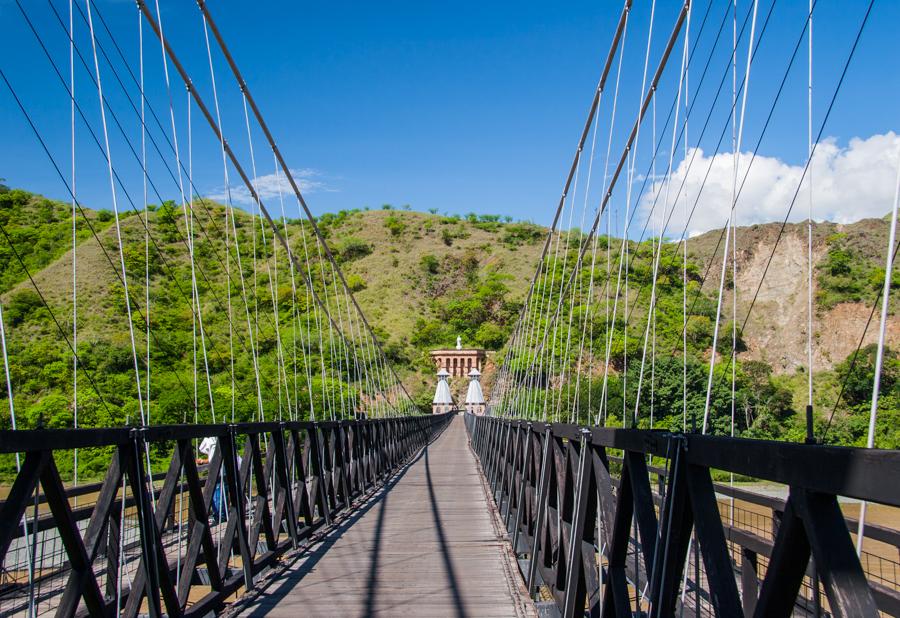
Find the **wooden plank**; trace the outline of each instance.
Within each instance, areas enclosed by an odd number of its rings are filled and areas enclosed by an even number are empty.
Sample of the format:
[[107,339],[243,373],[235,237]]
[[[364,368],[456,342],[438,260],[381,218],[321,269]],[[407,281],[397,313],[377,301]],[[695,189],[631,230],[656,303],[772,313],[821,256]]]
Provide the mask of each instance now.
[[507,564],[502,531],[495,528],[478,466],[468,446],[462,419],[456,418],[447,430],[403,471],[341,523],[270,584],[253,603],[241,609],[242,615],[295,616],[367,615],[412,616],[521,616],[529,603],[517,593],[522,585]]

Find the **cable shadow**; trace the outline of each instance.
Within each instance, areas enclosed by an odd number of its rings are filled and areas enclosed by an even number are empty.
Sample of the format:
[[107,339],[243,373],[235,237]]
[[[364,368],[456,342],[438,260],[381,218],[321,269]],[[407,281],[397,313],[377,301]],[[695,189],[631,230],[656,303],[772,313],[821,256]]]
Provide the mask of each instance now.
[[441,556],[447,576],[450,589],[453,597],[454,607],[457,616],[463,617],[467,616],[464,604],[460,594],[458,581],[449,552],[449,547],[446,538],[436,498],[431,475],[428,453],[429,447],[424,448],[424,458],[429,499],[441,552]]
[[[387,504],[388,493],[385,493],[381,501],[381,505],[379,511],[374,534],[374,542],[370,554],[370,562],[366,588],[365,608],[362,616],[369,616],[373,614],[375,609],[375,603],[378,585],[378,560],[381,549],[384,523]],[[427,446],[425,450],[427,453]]]

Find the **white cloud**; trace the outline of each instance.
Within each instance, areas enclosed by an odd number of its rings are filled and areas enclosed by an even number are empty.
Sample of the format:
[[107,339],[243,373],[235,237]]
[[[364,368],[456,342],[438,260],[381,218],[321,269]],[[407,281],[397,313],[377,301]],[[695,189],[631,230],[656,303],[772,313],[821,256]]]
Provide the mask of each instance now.
[[[258,177],[253,185],[263,204],[279,198],[279,193],[286,199],[293,197],[293,190],[285,175],[272,173]],[[337,191],[323,180],[320,172],[316,170],[307,168],[291,169],[291,173],[303,194]],[[253,204],[253,198],[245,185],[241,183],[230,187],[231,198],[233,202],[243,204]],[[224,187],[219,187],[210,193],[207,197],[213,200],[224,202],[228,199],[228,193]]]
[[[825,220],[846,223],[869,217],[882,217],[892,209],[897,171],[900,160],[900,136],[892,132],[863,139],[853,138],[846,147],[840,147],[833,137],[818,144],[806,179],[789,218],[793,222],[805,220],[808,214],[810,175],[813,183],[812,219],[820,221]],[[694,235],[723,226],[727,220],[732,191],[733,157],[732,153],[721,153],[710,156],[698,149],[680,162],[669,182],[659,180],[643,198],[640,206],[644,219],[650,214],[656,192],[661,194],[652,215],[658,230],[668,216],[679,189],[684,181],[681,197],[665,233],[667,237],[679,237],[686,226],[683,205],[686,195],[689,212],[702,188],[702,194],[688,226],[689,234]],[[737,202],[736,221],[740,225],[783,220],[802,176],[805,160],[797,165],[788,164],[777,158],[758,155],[753,162]],[[751,152],[742,152],[738,157],[738,188],[751,161]],[[667,198],[668,204],[663,216],[662,207]],[[709,168],[709,177],[703,182]]]

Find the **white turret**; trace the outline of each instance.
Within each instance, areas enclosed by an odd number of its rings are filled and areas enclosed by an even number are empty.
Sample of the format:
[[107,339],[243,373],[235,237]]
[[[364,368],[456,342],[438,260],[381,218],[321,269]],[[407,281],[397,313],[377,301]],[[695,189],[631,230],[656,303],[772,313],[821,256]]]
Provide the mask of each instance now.
[[437,374],[438,382],[432,404],[432,411],[436,414],[450,412],[454,407],[454,403],[447,379],[451,375],[446,369],[442,368]]
[[467,411],[473,414],[479,415],[483,415],[485,410],[485,402],[482,389],[480,383],[480,379],[481,373],[474,367],[468,374],[470,381],[465,402]]

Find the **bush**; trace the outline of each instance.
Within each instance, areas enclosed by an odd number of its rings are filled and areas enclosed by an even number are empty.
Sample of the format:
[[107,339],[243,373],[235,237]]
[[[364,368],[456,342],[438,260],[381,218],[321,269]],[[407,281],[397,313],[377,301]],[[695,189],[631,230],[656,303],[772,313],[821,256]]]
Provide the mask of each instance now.
[[[877,350],[877,344],[870,344],[860,350],[854,363],[852,353],[841,363],[835,368],[841,382],[844,384],[844,401],[851,406],[868,406],[871,401],[874,379]],[[884,354],[884,359],[880,384],[880,396],[885,396],[892,393],[896,389],[900,390],[900,361],[893,350],[886,348]]]
[[19,324],[38,310],[43,308],[43,302],[36,291],[29,289],[24,289],[13,294],[7,304],[5,311],[5,317],[7,325],[11,326],[15,326]]
[[161,205],[157,212],[157,222],[161,231],[161,236],[166,243],[171,243],[177,241],[179,237],[179,231],[177,225],[177,213],[174,201],[168,200]]
[[828,252],[825,263],[825,267],[831,276],[836,276],[847,275],[851,273],[851,266],[853,261],[853,257],[848,250],[841,249],[833,249]]
[[820,307],[827,310],[842,302],[858,302],[873,303],[884,285],[884,270],[878,262],[865,257],[864,251],[851,247],[846,234],[835,234],[828,238],[829,248],[824,260],[818,267],[818,283],[817,300]]
[[360,275],[356,274],[351,274],[346,277],[347,284],[351,291],[356,292],[365,289],[367,286],[365,281]]
[[390,232],[393,237],[400,237],[406,229],[407,225],[399,216],[391,215],[385,219],[384,225]]
[[354,237],[349,237],[344,239],[343,243],[337,248],[337,256],[340,261],[347,262],[362,258],[372,253],[372,248],[369,244],[362,240]]
[[525,244],[531,244],[538,241],[545,236],[546,230],[538,225],[527,223],[521,223],[519,224],[509,224],[504,227],[501,243],[509,247],[516,247]]
[[493,350],[498,349],[504,344],[508,335],[508,330],[498,325],[491,322],[484,322],[478,329],[475,334],[475,340],[480,347]]
[[427,254],[421,257],[420,263],[425,272],[429,274],[437,274],[439,270],[439,261],[436,256],[431,254]]
[[691,315],[687,322],[687,340],[699,348],[704,349],[708,348],[712,342],[712,333],[713,327],[711,319],[704,315]]

